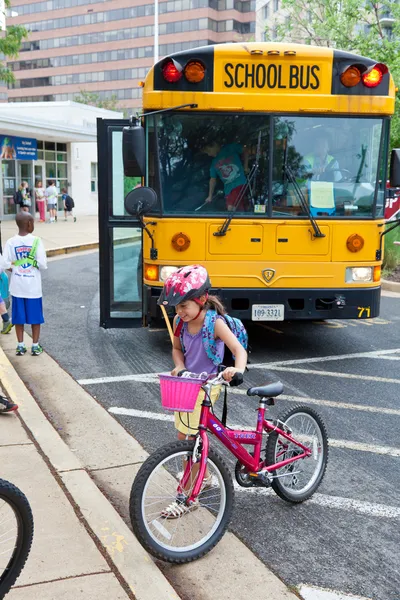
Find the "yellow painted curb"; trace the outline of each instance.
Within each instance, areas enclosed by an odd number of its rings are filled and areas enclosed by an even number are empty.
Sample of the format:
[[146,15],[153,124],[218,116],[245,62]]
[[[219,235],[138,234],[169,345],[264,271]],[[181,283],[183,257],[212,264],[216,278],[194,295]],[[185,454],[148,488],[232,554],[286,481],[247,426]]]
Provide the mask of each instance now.
[[70,246],[55,248],[50,249],[45,251],[48,258],[51,257],[66,254],[78,252],[95,249],[98,249],[99,245],[99,242],[93,242],[89,243]]

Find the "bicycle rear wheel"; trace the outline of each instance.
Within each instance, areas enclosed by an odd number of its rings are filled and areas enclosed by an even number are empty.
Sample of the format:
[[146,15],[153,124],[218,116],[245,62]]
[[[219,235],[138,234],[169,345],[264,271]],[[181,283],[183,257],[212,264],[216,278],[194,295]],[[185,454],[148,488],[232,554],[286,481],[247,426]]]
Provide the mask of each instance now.
[[[321,418],[316,411],[306,406],[295,406],[279,417],[279,421],[287,426],[292,432],[292,437],[310,449],[313,453],[308,457],[294,462],[270,473],[277,478],[272,481],[271,485],[276,494],[286,501],[299,503],[311,497],[319,486],[324,476],[328,460],[328,440],[325,426]],[[277,433],[269,433],[266,448],[266,465],[272,465],[303,453],[300,448]]]
[[[133,484],[130,497],[130,517],[134,532],[141,543],[156,558],[173,563],[187,563],[202,557],[214,547],[222,537],[229,523],[233,507],[233,485],[229,471],[221,456],[209,448],[207,467],[209,475],[206,486],[200,492],[195,506],[189,510],[184,509],[176,518],[167,518],[163,515],[168,507],[179,499],[178,506],[186,507],[185,499],[193,488],[197,477],[198,463],[191,464],[195,441],[186,440],[172,443],[159,449],[145,461],[138,473]],[[186,486],[187,490],[183,495],[179,489],[184,471],[190,472],[189,482]],[[201,450],[200,446],[196,458],[200,458]]]
[[28,501],[24,494],[14,485],[4,480],[0,479],[0,598],[4,597],[15,582],[25,564],[30,551],[33,538],[33,515]]

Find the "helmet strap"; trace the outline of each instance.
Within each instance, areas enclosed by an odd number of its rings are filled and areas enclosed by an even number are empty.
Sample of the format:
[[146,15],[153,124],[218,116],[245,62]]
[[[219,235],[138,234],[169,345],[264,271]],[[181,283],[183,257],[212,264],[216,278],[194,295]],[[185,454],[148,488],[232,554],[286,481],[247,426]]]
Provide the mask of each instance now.
[[193,301],[197,303],[200,307],[198,312],[196,316],[191,320],[196,320],[200,315],[208,299],[208,292],[207,292],[203,295],[205,295],[205,299],[204,302],[200,302],[202,301],[198,298],[194,298]]

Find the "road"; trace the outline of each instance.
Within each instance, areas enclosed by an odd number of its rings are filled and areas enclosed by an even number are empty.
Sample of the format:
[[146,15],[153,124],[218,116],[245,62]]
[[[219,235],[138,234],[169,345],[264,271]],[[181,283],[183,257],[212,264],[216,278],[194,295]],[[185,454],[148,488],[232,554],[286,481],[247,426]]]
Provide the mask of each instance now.
[[[325,479],[314,498],[299,506],[287,504],[267,490],[238,490],[231,530],[288,585],[303,585],[335,590],[374,600],[399,600],[400,578],[400,466],[399,420],[400,412],[400,298],[383,297],[381,317],[373,320],[308,323],[267,323],[249,327],[252,349],[250,369],[245,378],[245,387],[279,379],[284,383],[285,392],[272,410],[274,415],[300,401],[318,409],[326,424],[330,439],[330,457]],[[99,328],[98,297],[98,255],[94,253],[53,261],[44,277],[44,301],[47,324],[43,329],[42,342],[47,351],[133,434],[148,452],[176,437],[171,418],[161,410],[156,373],[170,369],[170,340],[165,330],[104,330]],[[228,424],[255,425],[256,400],[234,392],[230,394]]]

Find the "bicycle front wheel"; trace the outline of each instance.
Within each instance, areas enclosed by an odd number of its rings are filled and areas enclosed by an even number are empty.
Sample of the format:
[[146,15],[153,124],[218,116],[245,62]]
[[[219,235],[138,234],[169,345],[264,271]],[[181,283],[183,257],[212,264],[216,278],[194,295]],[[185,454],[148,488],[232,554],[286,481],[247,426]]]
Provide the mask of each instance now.
[[[280,416],[278,426],[282,429],[281,422],[290,429],[292,437],[311,450],[310,456],[293,462],[271,473],[274,477],[271,485],[276,494],[286,501],[297,503],[302,502],[312,496],[319,486],[324,476],[328,460],[328,440],[325,426],[321,418],[316,411],[306,406],[295,406]],[[266,465],[272,465],[304,453],[301,448],[277,433],[269,433],[266,448]]]
[[[187,563],[202,557],[212,549],[222,537],[229,523],[233,507],[233,485],[229,471],[221,456],[213,450],[209,449],[207,465],[207,475],[195,504],[191,507],[186,507],[185,498],[189,497],[197,478],[201,448],[197,449],[197,463],[192,462],[195,442],[189,440],[173,442],[159,449],[145,461],[138,473],[133,484],[130,497],[130,516],[134,533],[145,548],[156,558],[173,563]],[[187,481],[184,487],[184,472]]]
[[14,485],[4,480],[0,479],[0,598],[4,597],[15,582],[25,564],[30,551],[33,537],[33,515],[28,501],[24,494]]

